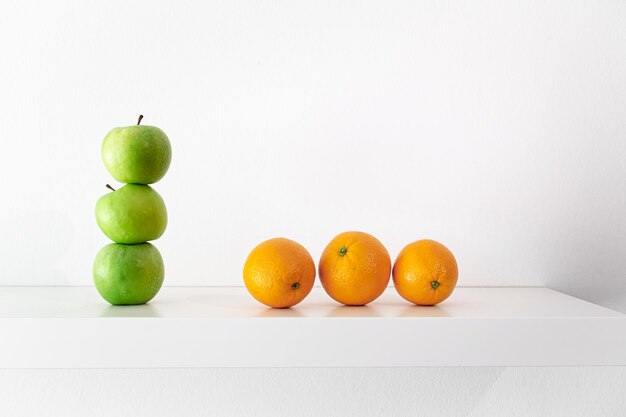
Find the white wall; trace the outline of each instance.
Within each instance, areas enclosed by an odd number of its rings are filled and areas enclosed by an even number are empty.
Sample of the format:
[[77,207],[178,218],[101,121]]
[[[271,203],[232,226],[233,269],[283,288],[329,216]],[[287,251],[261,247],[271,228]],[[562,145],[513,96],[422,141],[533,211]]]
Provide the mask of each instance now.
[[375,416],[410,417],[624,417],[626,410],[626,374],[622,368],[419,368],[415,369],[286,369],[139,370],[76,370],[1,371],[0,376],[0,411],[7,411],[3,415],[14,417],[85,417],[131,416],[136,417],[182,416],[187,417],[205,416],[236,417],[258,416],[339,417],[371,417]]
[[[133,123],[140,112],[146,116],[144,123],[162,126],[173,142],[174,159],[168,176],[155,186],[169,204],[170,226],[158,244],[166,260],[168,285],[206,285],[239,284],[244,257],[257,242],[275,236],[289,236],[307,246],[316,259],[334,233],[356,228],[378,235],[394,257],[404,244],[425,236],[444,242],[458,255],[462,285],[546,285],[626,312],[626,4],[622,1],[396,1],[282,2],[60,1],[3,1],[0,5],[0,171],[2,194],[0,209],[0,285],[90,285],[92,257],[106,241],[94,222],[94,203],[111,180],[100,161],[99,142],[111,127]],[[624,401],[612,391],[599,391],[595,384],[624,387],[625,369],[500,371],[499,394],[471,404],[479,415],[502,415],[526,403],[525,396],[544,398],[544,403],[531,400],[528,407],[584,414],[584,397],[612,410],[624,411]],[[436,395],[422,387],[430,415],[471,415],[462,398],[481,398],[470,379],[461,385],[452,382],[454,370],[411,370],[401,374],[405,385],[373,400],[383,416],[390,409],[405,413],[422,405],[406,386],[427,381],[442,388]],[[0,377],[13,390],[16,378],[29,387],[52,386],[70,390],[94,373],[35,372],[1,373]],[[162,384],[181,374],[169,370],[153,380],[149,371],[102,371],[96,390],[112,390],[127,377],[147,385],[140,394],[149,400]],[[264,407],[262,381],[276,382],[252,370],[226,372],[231,390],[252,380],[247,396]],[[364,385],[363,392],[378,389],[380,374],[336,371],[326,380]],[[195,376],[186,375],[178,391],[182,396],[195,386]],[[307,383],[318,371],[293,371],[297,382]],[[488,381],[493,371],[476,369],[467,373]],[[396,398],[409,404],[404,408],[387,408]],[[539,393],[533,381],[548,374]],[[444,397],[449,382],[454,400]],[[580,384],[599,396],[587,397]],[[514,387],[526,378],[524,391]]]

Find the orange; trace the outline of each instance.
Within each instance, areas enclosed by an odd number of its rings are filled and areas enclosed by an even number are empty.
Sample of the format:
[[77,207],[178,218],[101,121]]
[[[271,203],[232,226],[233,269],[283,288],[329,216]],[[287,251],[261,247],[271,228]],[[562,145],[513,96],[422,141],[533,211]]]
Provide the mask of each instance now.
[[296,242],[285,238],[274,238],[261,243],[252,250],[248,256],[245,263],[243,273],[244,282],[247,289],[254,298],[265,305],[276,308],[285,308],[293,306],[302,301],[310,292],[313,286],[316,273],[314,261],[309,253],[303,246]]
[[456,286],[458,275],[457,263],[451,251],[442,244],[432,240],[419,240],[404,247],[397,257],[393,267],[393,280],[395,288],[404,299],[419,305],[435,305],[448,298]]
[[370,303],[381,295],[389,283],[391,268],[391,260],[388,252],[380,241],[367,233],[359,232],[344,232],[335,237],[326,247],[321,256],[319,264],[319,274],[322,285],[326,292],[336,301],[348,305],[364,305]]

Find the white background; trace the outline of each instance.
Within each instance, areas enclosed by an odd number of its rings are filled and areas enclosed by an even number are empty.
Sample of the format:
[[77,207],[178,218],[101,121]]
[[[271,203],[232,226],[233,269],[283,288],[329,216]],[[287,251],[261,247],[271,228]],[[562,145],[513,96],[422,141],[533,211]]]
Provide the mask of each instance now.
[[[100,142],[111,127],[133,124],[138,114],[167,132],[173,145],[172,169],[156,187],[167,203],[171,222],[164,236],[156,243],[166,260],[166,285],[240,285],[244,259],[254,244],[277,235],[292,238],[306,246],[316,260],[332,236],[345,230],[364,230],[377,236],[395,257],[404,244],[426,236],[445,243],[458,257],[461,285],[544,285],[626,312],[626,3],[622,1],[573,1],[529,2],[499,1],[451,2],[429,1],[292,2],[58,1],[2,1],[0,8],[0,172],[2,195],[0,209],[0,285],[91,285],[91,263],[98,249],[108,242],[94,223],[94,204],[112,181],[100,160]],[[563,371],[554,370],[544,388],[562,400],[553,405],[557,411],[581,395],[563,396]],[[381,375],[365,371],[344,380],[374,388]],[[504,388],[521,378],[525,384],[535,377],[520,370],[503,372]],[[427,389],[406,392],[394,410],[407,413],[410,395],[429,395]],[[457,376],[435,370],[427,377],[444,386]],[[604,390],[598,400],[623,411],[624,404]],[[624,370],[596,378],[611,378],[615,387],[626,387]],[[250,373],[241,378],[274,383],[280,376]],[[454,385],[454,399],[470,395],[462,386]],[[114,384],[121,374],[104,374],[103,381]],[[34,383],[45,384],[42,374],[30,372]],[[70,388],[75,381],[65,374],[58,377]],[[293,378],[314,378],[312,371],[302,371]],[[325,382],[341,384],[341,374]],[[491,371],[473,370],[479,378]],[[593,386],[594,378],[580,377]]]

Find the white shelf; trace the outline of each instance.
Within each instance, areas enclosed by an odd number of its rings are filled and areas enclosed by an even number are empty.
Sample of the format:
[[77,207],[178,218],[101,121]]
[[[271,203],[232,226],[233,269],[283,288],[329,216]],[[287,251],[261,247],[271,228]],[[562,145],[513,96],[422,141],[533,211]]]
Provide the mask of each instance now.
[[243,287],[165,287],[151,303],[141,306],[114,307],[106,304],[92,287],[0,287],[0,368],[136,368],[217,367],[401,367],[424,366],[567,366],[626,365],[626,315],[546,288],[460,287],[445,303],[432,307],[420,307],[404,302],[393,288],[367,307],[345,307],[334,302],[318,287],[306,300],[294,308],[281,310],[268,309],[251,298]]

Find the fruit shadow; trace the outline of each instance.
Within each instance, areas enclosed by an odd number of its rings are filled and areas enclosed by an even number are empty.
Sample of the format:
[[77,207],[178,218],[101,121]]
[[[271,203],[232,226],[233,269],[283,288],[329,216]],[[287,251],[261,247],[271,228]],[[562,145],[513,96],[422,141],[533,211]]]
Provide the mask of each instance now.
[[298,309],[296,305],[294,307],[278,309],[279,308],[264,308],[262,307],[256,312],[255,317],[270,318],[301,317],[305,317]]
[[99,317],[161,317],[157,308],[149,303],[141,305],[109,305],[104,307],[100,312]]
[[330,308],[328,312],[327,317],[381,317],[385,315],[374,306],[367,305],[361,306],[336,305]]
[[326,317],[420,317],[450,317],[451,315],[444,306],[437,305],[433,306],[422,306],[409,303],[403,303],[377,302],[375,301],[370,304],[363,306],[354,306],[340,305],[330,308]]
[[416,317],[414,318],[423,317],[448,317],[452,316],[447,310],[445,306],[437,305],[430,306],[418,305],[412,304],[407,302],[398,308],[396,312],[395,317]]

